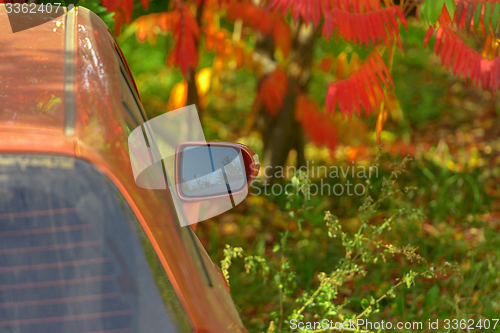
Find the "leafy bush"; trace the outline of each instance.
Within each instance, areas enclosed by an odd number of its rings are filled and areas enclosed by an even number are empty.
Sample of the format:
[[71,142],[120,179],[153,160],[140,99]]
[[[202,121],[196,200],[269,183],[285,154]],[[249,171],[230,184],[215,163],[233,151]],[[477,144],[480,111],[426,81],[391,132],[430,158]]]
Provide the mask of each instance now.
[[[226,245],[221,265],[224,274],[229,283],[229,268],[233,260],[237,258],[243,259],[246,273],[253,277],[254,283],[262,276],[266,295],[276,295],[277,301],[270,312],[268,332],[293,332],[291,323],[304,322],[324,323],[325,318],[328,322],[344,322],[361,318],[380,319],[382,308],[389,308],[394,305],[398,289],[413,287],[417,278],[433,279],[437,276],[438,268],[429,264],[419,253],[416,246],[394,244],[388,241],[395,225],[401,222],[419,224],[424,223],[425,217],[419,210],[410,208],[401,201],[412,188],[399,189],[395,187],[399,175],[404,172],[410,158],[405,158],[399,163],[393,166],[390,176],[382,180],[377,197],[372,198],[367,191],[362,204],[353,218],[359,222],[355,228],[346,225],[346,221],[353,223],[352,219],[340,219],[329,211],[325,211],[323,230],[330,240],[328,246],[341,248],[342,255],[338,257],[333,268],[323,267],[321,272],[317,273],[313,283],[309,286],[298,283],[298,267],[296,251],[301,251],[300,243],[315,242],[313,233],[304,234],[301,225],[304,220],[304,213],[311,209],[308,201],[311,182],[303,172],[296,174],[292,181],[296,191],[287,194],[287,203],[289,226],[296,224],[298,228],[288,228],[280,234],[280,239],[271,251],[279,256],[277,261],[269,256],[246,255],[242,248]],[[374,271],[386,273],[389,281],[392,274],[398,276],[392,284],[380,289],[377,294],[370,291],[364,292],[360,300],[359,295],[347,296],[342,293],[342,288],[351,283],[368,283]],[[388,272],[387,260],[399,260],[403,257],[410,265],[400,265],[398,272]],[[445,276],[449,269],[459,273],[459,268],[445,261],[440,268]],[[316,327],[312,332],[322,332],[327,330]],[[371,187],[371,180],[366,178],[366,186]],[[390,212],[383,212],[382,208],[391,207]],[[380,221],[379,216],[381,211],[385,217]],[[374,165],[378,166],[378,156]],[[355,331],[368,332],[360,329]]]

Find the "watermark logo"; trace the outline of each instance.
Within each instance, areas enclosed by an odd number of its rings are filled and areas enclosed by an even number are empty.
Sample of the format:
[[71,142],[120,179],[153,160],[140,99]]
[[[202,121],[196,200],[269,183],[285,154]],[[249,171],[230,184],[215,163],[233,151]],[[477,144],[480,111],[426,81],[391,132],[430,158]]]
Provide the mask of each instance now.
[[31,3],[6,2],[4,5],[10,24],[13,33],[15,33],[38,26],[55,19],[65,14],[69,11],[75,8],[78,3],[78,0],[56,0],[52,1],[43,1],[37,4]]
[[[283,194],[301,194],[310,199],[311,196],[323,195],[334,196],[361,196],[365,195],[367,188],[366,179],[373,177],[378,177],[378,166],[372,166],[351,165],[341,166],[322,166],[314,165],[314,161],[307,161],[306,165],[299,168],[293,166],[281,167],[266,167],[262,168],[261,177],[255,180],[251,187],[250,195],[270,195],[279,196]],[[277,180],[287,178],[291,175],[296,175],[291,178],[291,182],[275,182],[271,185],[269,179]],[[309,181],[316,178],[315,182]]]

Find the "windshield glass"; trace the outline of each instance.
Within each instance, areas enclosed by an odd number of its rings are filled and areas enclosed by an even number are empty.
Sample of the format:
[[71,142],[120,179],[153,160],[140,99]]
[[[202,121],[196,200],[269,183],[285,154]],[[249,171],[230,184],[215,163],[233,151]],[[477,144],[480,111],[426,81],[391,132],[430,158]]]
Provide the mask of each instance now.
[[135,216],[121,194],[108,178],[86,162],[74,158],[46,156],[0,155],[0,332],[25,333],[93,333],[102,332],[123,333],[128,332],[145,333],[190,331],[189,324],[177,297],[155,253]]

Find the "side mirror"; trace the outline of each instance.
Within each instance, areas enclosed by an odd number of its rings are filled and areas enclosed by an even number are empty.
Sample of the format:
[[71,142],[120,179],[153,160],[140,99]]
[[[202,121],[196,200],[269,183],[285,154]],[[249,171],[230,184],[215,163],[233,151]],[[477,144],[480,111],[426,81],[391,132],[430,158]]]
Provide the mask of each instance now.
[[233,196],[241,193],[249,187],[257,175],[260,167],[258,156],[249,148],[241,144],[222,142],[187,142],[181,143],[177,146],[175,163],[176,187],[179,198],[185,202],[198,202],[202,200],[209,200],[221,197]]
[[181,226],[191,225],[218,215],[231,209],[243,201],[249,193],[249,188],[259,171],[258,157],[249,147],[239,144],[220,142],[206,142],[195,104],[183,108],[165,113],[150,120],[133,130],[129,135],[128,142],[131,166],[134,180],[138,187],[153,190],[168,190],[173,202]]

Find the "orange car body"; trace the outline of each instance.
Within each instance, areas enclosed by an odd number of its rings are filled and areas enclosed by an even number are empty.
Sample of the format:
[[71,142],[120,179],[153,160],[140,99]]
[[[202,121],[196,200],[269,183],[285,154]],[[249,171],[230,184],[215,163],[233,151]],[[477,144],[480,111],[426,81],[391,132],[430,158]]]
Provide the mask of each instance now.
[[[110,178],[123,195],[139,220],[158,256],[189,318],[194,332],[238,332],[245,331],[233,302],[217,270],[195,235],[191,248],[182,238],[190,238],[191,228],[176,228],[179,219],[185,218],[176,214],[169,190],[155,191],[140,188],[135,183],[130,164],[127,142],[128,133],[146,120],[135,85],[119,48],[110,31],[98,16],[84,8],[80,7],[44,24],[12,34],[4,5],[0,4],[0,154],[43,154],[71,156],[88,161]],[[126,110],[134,100],[140,109]],[[206,269],[207,277],[200,273],[199,265]],[[133,93],[123,94],[128,89]]]

